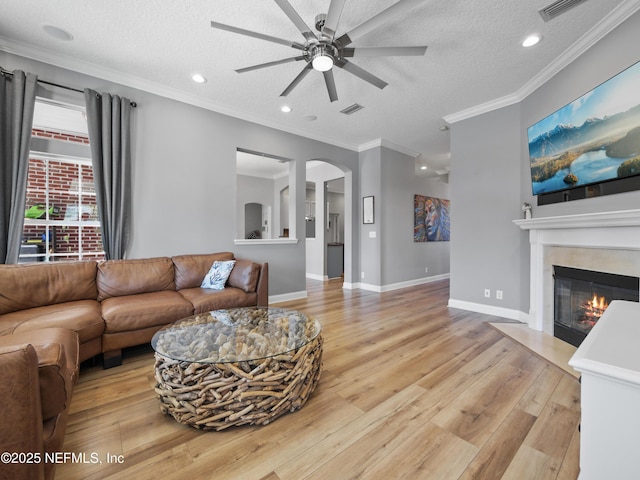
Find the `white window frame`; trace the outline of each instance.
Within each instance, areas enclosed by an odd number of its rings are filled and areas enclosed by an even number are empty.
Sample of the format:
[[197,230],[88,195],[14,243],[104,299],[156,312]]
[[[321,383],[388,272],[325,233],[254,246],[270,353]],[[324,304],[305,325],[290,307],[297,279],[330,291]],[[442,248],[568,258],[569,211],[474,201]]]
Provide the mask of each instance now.
[[50,240],[49,235],[45,235],[45,253],[31,254],[20,255],[21,258],[43,258],[47,263],[56,257],[64,257],[77,256],[78,261],[89,258],[95,258],[100,255],[104,256],[104,250],[88,252],[83,251],[83,227],[96,227],[100,228],[100,221],[82,220],[73,221],[67,220],[57,220],[49,218],[50,198],[50,192],[63,193],[69,195],[77,195],[79,212],[82,212],[83,197],[95,197],[97,193],[84,191],[82,187],[82,169],[78,168],[78,191],[64,191],[58,192],[50,189],[49,174],[49,162],[52,161],[92,167],[91,161],[89,160],[40,152],[31,151],[29,158],[42,161],[46,163],[45,204],[45,219],[34,219],[24,218],[24,225],[32,225],[44,227],[44,232],[50,232],[50,227],[57,226],[69,226],[78,227],[78,252],[50,252]]

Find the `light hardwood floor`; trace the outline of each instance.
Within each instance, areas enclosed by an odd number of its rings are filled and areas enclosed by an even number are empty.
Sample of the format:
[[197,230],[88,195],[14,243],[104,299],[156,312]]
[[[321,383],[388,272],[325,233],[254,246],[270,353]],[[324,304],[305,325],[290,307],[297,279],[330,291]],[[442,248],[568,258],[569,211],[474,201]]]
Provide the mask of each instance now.
[[[103,371],[99,366],[83,370],[74,392],[64,450],[89,457],[94,451],[102,464],[68,462],[58,465],[56,479],[240,479],[244,480],[443,479],[576,479],[578,473],[580,401],[578,380],[487,325],[501,319],[446,307],[450,288],[447,280],[380,294],[357,290],[342,290],[340,282],[309,282],[307,299],[279,304],[312,313],[322,323],[325,342],[322,378],[306,406],[263,427],[240,427],[218,432],[203,432],[176,423],[172,418],[162,415],[153,390],[153,353],[147,350],[130,355],[122,366]],[[107,453],[115,456],[121,463],[105,461]]]

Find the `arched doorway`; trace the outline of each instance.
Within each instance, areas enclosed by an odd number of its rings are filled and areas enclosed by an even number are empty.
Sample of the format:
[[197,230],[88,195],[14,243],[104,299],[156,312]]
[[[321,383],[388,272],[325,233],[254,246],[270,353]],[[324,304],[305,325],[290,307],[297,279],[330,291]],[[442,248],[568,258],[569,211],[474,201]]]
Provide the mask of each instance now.
[[306,176],[307,189],[306,204],[314,209],[314,216],[305,211],[305,219],[312,216],[314,220],[314,236],[306,239],[306,277],[314,279],[323,280],[342,278],[346,287],[353,283],[352,259],[353,243],[353,218],[355,218],[353,210],[352,173],[350,169],[333,161],[325,159],[313,159],[307,161]]

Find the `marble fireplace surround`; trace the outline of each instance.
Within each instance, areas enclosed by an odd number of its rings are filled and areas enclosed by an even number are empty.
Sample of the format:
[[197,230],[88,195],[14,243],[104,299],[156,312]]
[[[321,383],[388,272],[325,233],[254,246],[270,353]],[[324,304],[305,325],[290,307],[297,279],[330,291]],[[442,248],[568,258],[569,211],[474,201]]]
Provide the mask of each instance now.
[[522,230],[529,230],[530,248],[530,307],[527,323],[530,328],[553,335],[553,266],[556,265],[640,277],[640,209],[515,220],[514,221]]

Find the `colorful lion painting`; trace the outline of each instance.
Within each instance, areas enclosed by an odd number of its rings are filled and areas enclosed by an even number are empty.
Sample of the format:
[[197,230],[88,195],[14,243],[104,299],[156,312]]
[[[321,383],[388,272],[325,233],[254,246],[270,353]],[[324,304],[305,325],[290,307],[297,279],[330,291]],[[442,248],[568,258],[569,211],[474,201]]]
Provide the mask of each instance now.
[[414,195],[414,242],[450,241],[450,219],[449,214],[450,204],[450,200],[441,199],[437,198],[419,195]]

